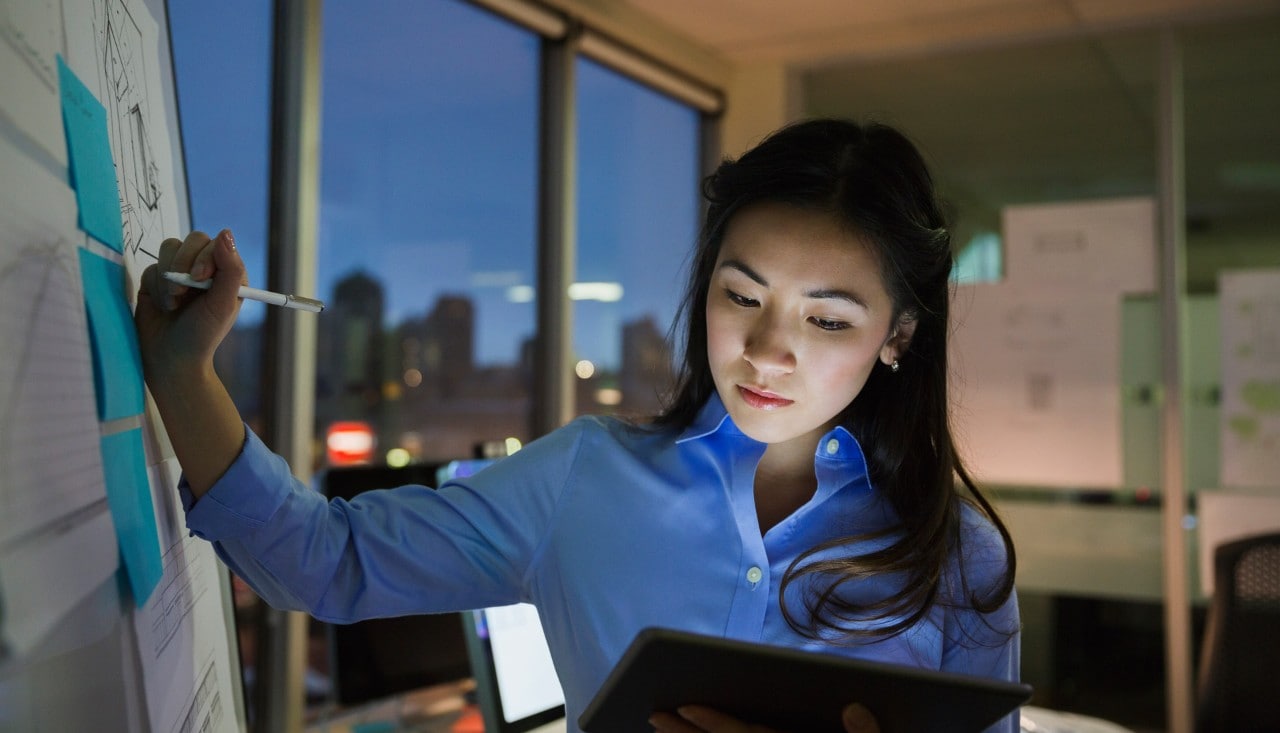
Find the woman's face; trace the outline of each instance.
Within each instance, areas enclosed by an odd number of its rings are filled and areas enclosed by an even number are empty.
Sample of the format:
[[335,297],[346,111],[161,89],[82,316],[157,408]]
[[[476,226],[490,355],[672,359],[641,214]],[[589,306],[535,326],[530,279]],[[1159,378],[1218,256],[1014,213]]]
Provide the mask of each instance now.
[[783,204],[761,203],[740,211],[729,223],[711,279],[706,306],[709,362],[715,386],[735,424],[750,437],[771,444],[800,440],[814,443],[834,426],[838,414],[858,395],[878,359],[891,364],[909,334],[891,339],[892,304],[871,251],[858,238],[842,228],[835,217]]

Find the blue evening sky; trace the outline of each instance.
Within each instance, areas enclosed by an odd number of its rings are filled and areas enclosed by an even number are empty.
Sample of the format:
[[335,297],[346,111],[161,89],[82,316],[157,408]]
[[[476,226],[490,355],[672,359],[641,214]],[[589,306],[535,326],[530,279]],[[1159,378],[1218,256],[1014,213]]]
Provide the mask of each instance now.
[[[322,91],[319,297],[328,299],[337,280],[360,269],[380,280],[385,290],[387,326],[425,313],[442,293],[466,293],[476,304],[476,358],[480,363],[511,361],[533,329],[534,304],[510,302],[508,287],[534,284],[537,200],[538,38],[459,0],[362,2],[325,2]],[[582,356],[617,366],[621,323],[651,313],[665,329],[681,295],[679,274],[697,231],[697,113],[586,60],[578,64],[578,280],[621,282],[626,296],[618,303],[579,302],[575,310],[575,347]],[[256,284],[265,281],[271,6],[248,0],[226,0],[216,4],[178,3],[170,9],[195,227],[208,230],[233,227]],[[247,307],[242,321],[260,320],[261,306]]]

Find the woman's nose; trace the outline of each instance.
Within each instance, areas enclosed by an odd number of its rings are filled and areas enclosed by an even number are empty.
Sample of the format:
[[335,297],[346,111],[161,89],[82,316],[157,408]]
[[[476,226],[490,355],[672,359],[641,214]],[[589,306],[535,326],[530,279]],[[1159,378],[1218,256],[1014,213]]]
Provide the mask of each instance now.
[[787,329],[766,314],[762,314],[752,328],[744,345],[744,358],[760,373],[789,373],[795,369],[796,360],[790,334]]

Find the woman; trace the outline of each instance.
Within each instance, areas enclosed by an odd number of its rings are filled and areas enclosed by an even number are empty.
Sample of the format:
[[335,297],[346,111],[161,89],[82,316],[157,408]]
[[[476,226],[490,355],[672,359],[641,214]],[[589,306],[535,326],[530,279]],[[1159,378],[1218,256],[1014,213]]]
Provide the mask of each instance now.
[[[637,631],[658,626],[1004,679],[1018,677],[1019,638],[1013,548],[1006,530],[967,474],[954,448],[948,414],[946,342],[952,254],[933,184],[920,155],[906,138],[886,126],[818,119],[785,127],[709,177],[704,188],[709,204],[682,311],[686,338],[680,380],[672,405],[647,425],[605,417],[581,417],[473,477],[433,490],[412,486],[328,502],[299,483],[242,423],[212,368],[213,351],[234,322],[244,270],[229,232],[165,241],[158,263],[144,274],[136,315],[147,379],[185,475],[182,488],[190,529],[214,543],[221,558],[275,607],[301,609],[330,622],[528,602],[537,605],[566,696],[570,727]],[[747,730],[746,724],[703,708],[656,712],[651,724],[662,731]],[[189,290],[159,278],[171,269],[215,281],[208,292]],[[848,730],[876,730],[865,708],[848,709]],[[1016,714],[994,729],[1017,731]]]

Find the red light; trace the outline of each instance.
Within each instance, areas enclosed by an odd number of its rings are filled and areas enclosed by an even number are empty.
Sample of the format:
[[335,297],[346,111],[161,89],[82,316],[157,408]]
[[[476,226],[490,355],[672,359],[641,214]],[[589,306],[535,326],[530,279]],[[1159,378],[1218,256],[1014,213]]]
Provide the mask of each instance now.
[[375,440],[373,430],[369,424],[357,421],[331,423],[328,429],[326,439],[326,448],[328,463],[335,466],[368,463],[372,458],[375,447]]

